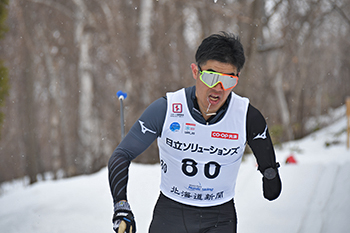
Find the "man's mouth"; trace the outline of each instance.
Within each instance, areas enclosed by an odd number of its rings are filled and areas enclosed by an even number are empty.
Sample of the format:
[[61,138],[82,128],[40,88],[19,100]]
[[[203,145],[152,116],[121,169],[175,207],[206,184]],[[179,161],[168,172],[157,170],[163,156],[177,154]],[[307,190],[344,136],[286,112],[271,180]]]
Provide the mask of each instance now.
[[210,97],[208,98],[211,102],[211,104],[215,104],[218,100],[219,101],[220,98],[219,95],[216,95],[212,94],[208,96]]

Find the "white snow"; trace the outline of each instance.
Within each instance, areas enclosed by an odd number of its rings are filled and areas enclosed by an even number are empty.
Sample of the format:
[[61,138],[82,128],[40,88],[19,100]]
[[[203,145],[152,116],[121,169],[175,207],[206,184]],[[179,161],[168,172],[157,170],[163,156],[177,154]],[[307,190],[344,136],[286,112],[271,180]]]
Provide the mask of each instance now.
[[[343,117],[332,125],[317,132],[301,140],[285,143],[282,148],[276,148],[276,153],[278,160],[281,164],[280,172],[283,184],[283,189],[280,197],[276,200],[271,202],[264,199],[262,195],[261,175],[256,170],[255,158],[248,156],[242,164],[237,183],[235,200],[238,216],[238,232],[253,233],[257,232],[276,233],[335,233],[350,232],[350,223],[348,219],[350,215],[350,150],[346,150],[346,118]],[[82,232],[86,233],[113,232],[111,220],[112,214],[112,199],[109,190],[106,167],[96,174],[55,181],[43,181],[31,186],[24,186],[14,185],[12,189],[7,189],[0,197],[0,233],[16,233],[20,232],[33,233],[71,233]],[[153,208],[159,193],[160,165],[142,165],[133,163],[130,168],[130,173],[128,193],[130,203],[136,217],[138,233],[146,233],[152,216]],[[298,164],[285,164],[286,158],[293,153]]]

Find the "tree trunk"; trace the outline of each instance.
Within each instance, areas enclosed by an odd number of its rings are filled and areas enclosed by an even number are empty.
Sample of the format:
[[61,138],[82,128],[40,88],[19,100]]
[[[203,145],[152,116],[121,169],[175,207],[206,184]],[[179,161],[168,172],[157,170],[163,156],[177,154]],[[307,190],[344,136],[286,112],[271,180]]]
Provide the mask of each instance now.
[[95,116],[93,104],[94,97],[93,80],[93,73],[94,65],[91,61],[90,52],[92,45],[93,20],[83,0],[73,0],[77,7],[75,13],[75,20],[76,24],[75,31],[75,39],[79,49],[79,56],[78,73],[80,86],[79,91],[80,94],[79,99],[79,106],[78,110],[79,118],[79,126],[78,132],[80,140],[81,146],[77,161],[77,165],[79,172],[87,173],[91,171],[95,153],[98,153],[98,122]]
[[280,109],[280,114],[282,121],[284,129],[287,135],[287,139],[289,140],[293,139],[293,133],[292,128],[290,124],[290,113],[288,108],[288,104],[286,98],[284,94],[283,87],[282,72],[278,71],[275,78],[273,87],[274,85],[277,100],[276,100],[278,105]]

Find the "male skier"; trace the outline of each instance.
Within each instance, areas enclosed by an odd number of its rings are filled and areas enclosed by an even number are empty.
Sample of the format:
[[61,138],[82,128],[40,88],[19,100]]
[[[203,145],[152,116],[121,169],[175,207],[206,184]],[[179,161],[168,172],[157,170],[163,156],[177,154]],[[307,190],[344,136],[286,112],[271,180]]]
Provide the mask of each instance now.
[[249,99],[238,96],[231,90],[237,85],[240,73],[245,61],[243,46],[235,35],[223,32],[219,34],[214,34],[204,39],[195,54],[196,62],[191,64],[192,75],[196,82],[195,86],[184,88],[160,98],[152,103],[135,123],[129,132],[115,150],[110,159],[108,166],[110,187],[114,202],[113,228],[116,232],[123,233],[136,232],[135,219],[127,199],[126,191],[128,176],[128,169],[130,162],[145,150],[157,138],[162,171],[160,189],[160,195],[154,210],[153,217],[149,230],[150,233],[195,233],[199,232],[220,233],[236,232],[237,226],[237,220],[234,202],[236,180],[246,143],[251,147],[258,164],[258,170],[263,174],[263,194],[266,199],[273,200],[277,198],[281,191],[281,183],[273,147],[266,122],[261,113],[249,103]]

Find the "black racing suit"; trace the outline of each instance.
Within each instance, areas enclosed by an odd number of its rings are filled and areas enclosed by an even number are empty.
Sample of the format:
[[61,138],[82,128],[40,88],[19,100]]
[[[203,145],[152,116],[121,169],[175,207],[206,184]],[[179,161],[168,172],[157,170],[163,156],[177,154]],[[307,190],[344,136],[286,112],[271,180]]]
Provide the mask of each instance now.
[[[166,114],[167,106],[167,102],[166,97],[161,97],[150,105],[143,113],[139,119],[132,127],[126,136],[117,147],[113,153],[108,163],[110,187],[114,202],[115,203],[121,200],[127,200],[126,190],[128,178],[128,169],[131,161],[135,158],[150,146],[156,138],[161,136],[162,129]],[[253,152],[258,164],[258,170],[263,173],[268,168],[275,168],[277,172],[275,154],[268,130],[266,130],[266,121],[260,112],[249,103],[247,114],[246,125],[247,142]],[[218,110],[216,115],[211,116],[208,120],[205,120],[200,111],[195,94],[195,86],[185,88],[186,97],[189,109],[193,118],[200,124],[213,124],[221,120],[225,114],[232,96],[229,96],[223,106]],[[281,190],[281,182],[278,171],[276,177],[268,180],[264,178],[264,197],[270,200],[276,199],[279,195]],[[147,125],[147,129],[151,130],[156,133],[142,133],[140,121]]]

